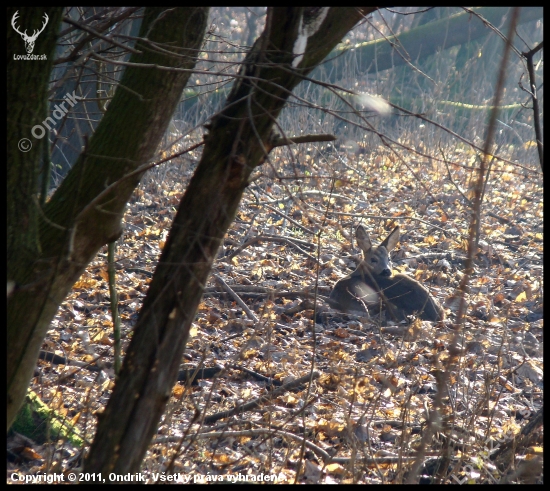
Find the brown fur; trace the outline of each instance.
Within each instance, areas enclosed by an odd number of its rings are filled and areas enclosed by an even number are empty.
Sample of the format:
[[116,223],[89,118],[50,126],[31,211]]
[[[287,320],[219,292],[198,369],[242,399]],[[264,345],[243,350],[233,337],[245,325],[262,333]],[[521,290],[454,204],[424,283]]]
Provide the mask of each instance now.
[[427,289],[417,281],[403,274],[392,274],[389,254],[399,240],[399,227],[395,228],[379,246],[373,246],[367,233],[363,227],[359,226],[356,232],[357,243],[363,252],[363,260],[354,272],[337,282],[329,298],[330,305],[339,310],[347,312],[365,312],[366,308],[372,309],[382,305],[395,320],[403,320],[411,315],[415,315],[424,320],[433,321],[439,321],[444,319],[444,311],[438,302],[432,297]]

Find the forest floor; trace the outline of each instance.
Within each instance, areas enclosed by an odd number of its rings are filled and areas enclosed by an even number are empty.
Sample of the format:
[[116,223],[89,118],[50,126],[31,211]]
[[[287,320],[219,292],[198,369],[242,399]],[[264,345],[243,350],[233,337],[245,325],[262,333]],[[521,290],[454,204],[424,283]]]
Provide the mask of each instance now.
[[[283,149],[274,153],[245,193],[239,212],[224,241],[194,323],[181,369],[217,368],[215,378],[196,378],[193,383],[178,382],[141,471],[149,483],[164,472],[203,483],[219,479],[259,480],[261,475],[274,476],[277,483],[404,483],[419,452],[423,452],[422,481],[485,483],[540,482],[542,431],[537,427],[525,436],[522,431],[542,408],[543,262],[543,193],[540,175],[511,164],[494,162],[484,193],[478,253],[466,296],[467,309],[462,326],[457,326],[458,286],[464,275],[476,155],[456,149],[451,163],[420,159],[400,161],[384,148],[323,153],[311,148],[289,158]],[[61,307],[42,349],[95,368],[39,360],[31,387],[43,401],[74,425],[87,446],[93,439],[98,413],[105,407],[114,385],[113,335],[105,248],[96,256]],[[353,271],[360,254],[352,237],[361,223],[377,243],[399,224],[402,237],[392,256],[394,269],[421,281],[445,308],[447,320],[434,323],[413,319],[407,324],[328,311],[323,299],[338,280]],[[181,162],[148,173],[130,203],[125,218],[125,232],[116,246],[116,278],[124,349],[128,345],[144,297],[192,168]],[[82,464],[81,449],[61,439],[53,444],[33,444],[24,459],[7,467],[24,473],[65,472]],[[438,393],[445,403],[432,438],[423,441],[427,418]],[[238,407],[241,411],[231,415],[221,413]],[[440,375],[452,366],[448,379]]]

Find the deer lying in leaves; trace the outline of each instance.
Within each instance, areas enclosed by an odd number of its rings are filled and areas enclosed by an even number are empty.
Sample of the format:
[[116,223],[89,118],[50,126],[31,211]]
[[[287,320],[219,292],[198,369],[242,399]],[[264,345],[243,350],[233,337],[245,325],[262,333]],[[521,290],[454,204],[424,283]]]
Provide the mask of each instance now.
[[421,319],[431,321],[440,321],[444,319],[444,311],[438,302],[432,297],[427,289],[417,281],[404,274],[392,274],[390,258],[389,254],[395,247],[399,239],[399,227],[395,228],[379,246],[373,246],[368,234],[363,227],[359,226],[356,231],[357,244],[363,250],[363,259],[355,271],[346,277],[337,282],[329,297],[329,303],[332,307],[345,312],[354,312],[363,313],[370,308],[379,307],[385,308],[391,318],[399,321],[406,320],[408,316],[415,315]]

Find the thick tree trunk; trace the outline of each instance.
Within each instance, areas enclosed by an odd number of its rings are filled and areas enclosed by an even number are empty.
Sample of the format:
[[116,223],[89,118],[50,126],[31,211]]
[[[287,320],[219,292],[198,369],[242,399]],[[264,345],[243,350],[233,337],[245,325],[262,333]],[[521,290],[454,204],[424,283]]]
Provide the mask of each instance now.
[[[252,171],[263,162],[271,148],[271,129],[292,90],[307,73],[322,60],[354,25],[373,9],[335,8],[320,9],[282,8],[269,9],[265,29],[244,62],[239,75],[250,77],[236,81],[223,111],[212,121],[201,161],[182,199],[171,232],[152,281],[132,338],[119,379],[99,424],[97,434],[85,465],[86,472],[95,472],[124,474],[137,471],[171,393],[192,322],[220,243],[233,219]],[[297,56],[305,51],[303,58]]]
[[[28,282],[29,273],[25,270],[41,253],[41,246],[38,237],[40,211],[38,205],[38,177],[42,140],[33,137],[32,129],[46,119],[48,108],[47,91],[59,26],[61,21],[63,9],[59,7],[48,7],[43,9],[8,7],[8,22],[13,22],[20,32],[33,32],[40,29],[47,15],[48,23],[36,40],[32,55],[46,55],[46,60],[22,60],[17,58],[26,54],[25,45],[21,35],[8,24],[7,37],[8,56],[7,65],[7,91],[8,95],[7,120],[7,268],[8,292],[15,290],[9,301],[17,295],[17,290]],[[12,318],[8,315],[7,331],[8,337],[8,406],[7,423],[9,428],[22,402],[38,355],[38,345],[31,369],[27,369],[23,380],[16,380],[14,385],[23,384],[15,390],[10,390],[17,366],[23,363],[23,353],[31,335],[30,331],[12,323]],[[31,308],[32,300],[21,309],[23,315]]]
[[[150,67],[127,67],[113,100],[94,135],[71,171],[42,211],[36,210],[38,224],[27,241],[34,246],[23,251],[16,250],[19,231],[15,222],[8,232],[8,280],[14,282],[15,288],[8,302],[8,429],[22,402],[36,362],[41,344],[57,308],[81,273],[100,247],[118,237],[125,205],[142,174],[125,177],[152,158],[176,107],[189,77],[189,72],[170,72]],[[138,42],[135,47],[143,53],[131,55],[131,62],[188,69],[193,68],[204,37],[208,13],[208,8],[147,8],[139,35],[164,47],[163,51],[156,49],[148,42]],[[15,195],[12,202],[8,199],[10,210],[18,205]],[[47,88],[48,68],[43,84]],[[31,198],[35,191],[25,197],[35,205]],[[16,94],[22,98],[28,94]],[[118,181],[117,185],[107,188]]]

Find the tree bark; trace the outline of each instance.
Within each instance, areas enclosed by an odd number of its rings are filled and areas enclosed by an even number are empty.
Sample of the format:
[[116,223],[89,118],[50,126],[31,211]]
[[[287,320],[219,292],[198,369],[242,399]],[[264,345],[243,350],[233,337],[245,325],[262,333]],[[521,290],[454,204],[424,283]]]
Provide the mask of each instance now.
[[[26,53],[24,43],[20,34],[8,25],[7,38],[8,55],[7,66],[7,91],[8,95],[7,118],[7,268],[8,293],[26,282],[26,275],[21,265],[31,263],[42,253],[38,237],[40,211],[38,207],[38,178],[42,144],[41,140],[33,137],[32,129],[46,119],[48,108],[47,92],[49,76],[53,65],[53,55],[63,11],[62,7],[49,7],[42,9],[8,7],[8,21],[13,20],[21,32],[33,32],[41,27],[46,15],[49,21],[43,32],[36,38],[33,55],[46,55],[46,60],[25,60],[15,59]],[[30,370],[25,376],[26,381],[14,381],[25,386],[10,392],[10,383],[14,377],[13,369],[22,362],[22,353],[31,333],[14,324],[8,313],[7,331],[8,335],[8,405],[7,424],[9,428],[17,411],[23,402],[27,387],[38,355],[38,350]],[[30,301],[22,313],[31,305]]]
[[[36,176],[32,176],[32,185],[27,185],[26,195],[18,194],[8,195],[8,215],[15,211],[23,199],[28,200],[24,205],[31,208],[35,224],[31,226],[22,218],[8,226],[8,280],[14,283],[14,290],[8,301],[8,421],[8,429],[22,402],[34,368],[43,339],[59,305],[100,247],[118,237],[125,205],[139,181],[141,174],[125,177],[151,159],[169,123],[189,77],[189,72],[169,72],[151,68],[128,67],[106,114],[75,165],[42,211],[37,208],[37,201],[31,198],[36,192]],[[131,62],[189,69],[194,67],[204,36],[208,14],[208,8],[156,8],[145,9],[140,35],[162,46],[163,50],[155,49],[149,42],[141,41],[134,47],[143,53],[131,55]],[[17,173],[27,172],[27,165],[37,169],[39,154],[33,154],[26,162],[14,160],[18,166],[9,176],[17,188]],[[50,68],[44,66],[40,95],[44,100]],[[29,96],[14,89],[15,103],[24,105]],[[9,140],[17,142],[18,135],[8,134]],[[21,124],[20,132],[27,128]]]
[[212,120],[201,160],[180,204],[174,223],[149,289],[128,350],[119,379],[99,424],[98,430],[85,465],[86,472],[95,472],[124,474],[137,471],[169,398],[175,381],[191,325],[220,243],[233,219],[251,172],[263,162],[272,146],[271,129],[292,90],[333,48],[355,24],[374,9],[337,8],[323,9],[285,8],[269,8],[264,32],[256,42],[242,65],[239,76],[247,76],[236,81],[223,111]]

